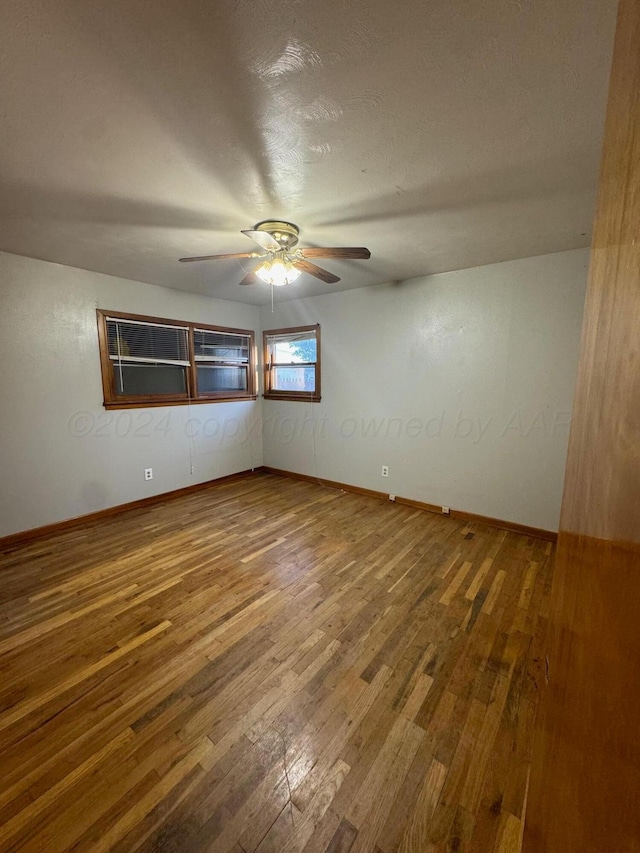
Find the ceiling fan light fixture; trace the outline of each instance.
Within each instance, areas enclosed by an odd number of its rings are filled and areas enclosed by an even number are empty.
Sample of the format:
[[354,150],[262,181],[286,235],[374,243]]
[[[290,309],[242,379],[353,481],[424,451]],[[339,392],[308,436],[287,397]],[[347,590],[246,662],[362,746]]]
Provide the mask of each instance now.
[[300,276],[301,272],[293,266],[292,262],[277,257],[273,259],[265,261],[255,272],[256,276],[268,284],[275,286],[283,286],[292,283]]
[[340,281],[340,277],[314,263],[309,259],[324,258],[347,260],[365,260],[371,257],[371,252],[366,247],[320,247],[296,248],[300,232],[299,227],[292,223],[278,220],[265,220],[256,224],[252,229],[242,230],[242,233],[258,244],[262,251],[232,253],[180,258],[183,263],[197,261],[254,258],[260,258],[261,262],[258,267],[245,275],[239,283],[241,285],[254,285],[258,281],[263,281],[269,285],[278,287],[294,283],[303,272],[320,280],[327,284],[334,284]]

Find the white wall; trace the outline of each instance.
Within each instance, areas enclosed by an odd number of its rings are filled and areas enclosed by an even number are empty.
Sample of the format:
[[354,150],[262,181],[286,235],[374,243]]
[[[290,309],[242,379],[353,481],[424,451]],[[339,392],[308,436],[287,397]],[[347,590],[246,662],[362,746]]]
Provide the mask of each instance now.
[[[263,329],[320,322],[322,333],[322,403],[263,401],[264,464],[550,530],[557,530],[589,257],[589,250],[576,250],[289,302],[262,309]],[[389,480],[379,476],[382,463],[390,466]]]
[[[112,411],[104,411],[97,337],[96,308],[259,330],[258,308],[125,280],[0,252],[0,425],[1,431],[0,536],[43,525],[262,465],[259,401]],[[155,479],[145,483],[142,469],[152,466]]]
[[[323,401],[319,404],[263,401],[260,436],[260,401],[114,411],[103,409],[95,313],[96,307],[259,330],[258,308],[0,253],[0,536],[54,522],[254,467],[264,464],[548,529],[557,528],[589,251],[578,250],[290,302],[262,309],[262,328],[320,322],[322,328]],[[142,480],[145,466],[155,469],[152,482]],[[380,478],[380,465],[390,465],[390,479]]]

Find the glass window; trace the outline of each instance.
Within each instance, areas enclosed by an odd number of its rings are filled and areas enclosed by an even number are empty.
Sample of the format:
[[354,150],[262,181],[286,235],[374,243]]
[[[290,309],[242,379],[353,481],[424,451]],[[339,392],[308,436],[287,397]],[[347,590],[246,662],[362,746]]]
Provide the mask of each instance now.
[[234,399],[255,399],[255,356],[254,333],[250,331],[213,327],[160,319],[99,311],[97,313],[105,407],[118,408],[162,404],[184,404]]
[[264,331],[264,367],[265,397],[276,399],[310,400],[316,402],[320,400],[320,326],[312,326]]

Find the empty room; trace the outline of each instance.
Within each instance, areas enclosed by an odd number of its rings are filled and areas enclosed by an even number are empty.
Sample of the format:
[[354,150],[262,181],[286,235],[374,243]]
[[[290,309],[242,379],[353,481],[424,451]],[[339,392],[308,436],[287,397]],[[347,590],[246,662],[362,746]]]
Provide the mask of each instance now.
[[4,0],[0,36],[0,428],[0,852],[167,851],[177,853],[640,853],[640,691],[640,385],[640,0],[435,0],[330,2]]

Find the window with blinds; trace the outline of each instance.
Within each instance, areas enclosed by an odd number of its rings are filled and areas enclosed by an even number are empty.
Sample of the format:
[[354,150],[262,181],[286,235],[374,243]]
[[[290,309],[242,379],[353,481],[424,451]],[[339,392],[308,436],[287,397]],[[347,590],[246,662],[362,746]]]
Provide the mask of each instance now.
[[166,396],[175,397],[188,396],[188,369],[190,365],[187,327],[106,316],[106,324],[109,359],[112,365],[113,385],[116,396],[121,398]]
[[184,323],[167,320],[100,311],[97,312],[105,407],[113,408],[160,404],[174,404],[232,399],[255,399],[255,349],[253,332]]
[[275,399],[308,400],[315,402],[320,401],[320,326],[317,325],[267,331],[263,332],[265,397]]
[[215,397],[242,394],[247,394],[250,381],[250,364],[252,345],[251,335],[200,328],[194,328],[194,354],[196,365],[196,379],[198,395]]

